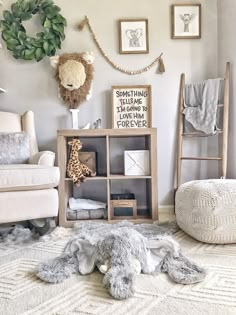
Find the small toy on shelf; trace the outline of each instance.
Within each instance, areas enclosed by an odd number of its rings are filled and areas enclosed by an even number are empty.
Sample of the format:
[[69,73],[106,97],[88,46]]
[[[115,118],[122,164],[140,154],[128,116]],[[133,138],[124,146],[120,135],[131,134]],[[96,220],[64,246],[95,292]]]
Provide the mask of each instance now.
[[81,129],[90,129],[90,125],[92,124],[88,123]]
[[101,129],[101,119],[97,119],[93,124],[95,130],[96,129]]
[[96,176],[96,172],[94,172],[88,167],[84,164],[80,162],[79,157],[79,150],[81,150],[82,146],[82,144],[78,138],[76,138],[71,141],[68,142],[68,145],[71,146],[70,158],[68,162],[67,169],[67,173],[69,177],[73,179],[74,184],[75,184],[80,187],[80,183],[85,181],[87,176],[88,177],[92,176],[90,177]]
[[5,92],[7,91],[2,88],[0,88],[0,94],[3,93],[7,93]]

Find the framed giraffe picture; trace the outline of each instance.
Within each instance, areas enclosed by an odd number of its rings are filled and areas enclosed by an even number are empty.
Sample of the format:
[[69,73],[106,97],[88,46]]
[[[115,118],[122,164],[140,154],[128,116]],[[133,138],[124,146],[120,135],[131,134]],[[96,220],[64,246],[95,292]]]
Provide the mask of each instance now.
[[172,5],[171,15],[172,33],[172,39],[200,39],[201,37],[201,4],[174,4],[176,5]]

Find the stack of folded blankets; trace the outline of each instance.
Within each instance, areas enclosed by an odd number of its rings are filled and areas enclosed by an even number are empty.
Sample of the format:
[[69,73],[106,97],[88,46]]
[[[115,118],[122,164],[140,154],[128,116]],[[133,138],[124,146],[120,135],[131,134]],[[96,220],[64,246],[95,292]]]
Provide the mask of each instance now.
[[70,220],[78,220],[99,219],[105,219],[107,218],[107,214],[106,203],[105,203],[98,201],[87,199],[76,198],[76,199],[72,197],[73,198],[69,198],[69,207],[67,210],[67,219]]

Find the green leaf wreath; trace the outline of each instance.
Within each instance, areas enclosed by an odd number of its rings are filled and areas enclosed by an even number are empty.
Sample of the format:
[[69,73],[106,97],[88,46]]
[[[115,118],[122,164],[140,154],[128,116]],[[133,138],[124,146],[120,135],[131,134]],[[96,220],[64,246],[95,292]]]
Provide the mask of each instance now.
[[[67,24],[66,19],[59,13],[61,9],[54,4],[52,0],[18,0],[17,2],[11,5],[11,12],[7,10],[3,10],[3,18],[0,22],[2,33],[2,39],[6,42],[7,48],[13,52],[13,56],[17,59],[32,60],[34,59],[39,61],[46,56],[51,56],[55,55],[56,49],[61,47],[61,41],[65,40],[64,28]],[[26,31],[21,22],[31,19],[34,14],[39,14],[40,21],[45,31],[36,34],[36,37],[27,36]]]

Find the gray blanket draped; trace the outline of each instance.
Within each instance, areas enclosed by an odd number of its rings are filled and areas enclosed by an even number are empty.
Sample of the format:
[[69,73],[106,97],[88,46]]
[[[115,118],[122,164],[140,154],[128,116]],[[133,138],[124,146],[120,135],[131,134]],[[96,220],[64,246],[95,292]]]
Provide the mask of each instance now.
[[89,223],[81,223],[75,230],[73,237],[67,244],[63,255],[47,262],[40,263],[35,274],[41,279],[47,282],[55,283],[59,283],[70,277],[72,273],[78,272],[83,275],[91,273],[95,268],[105,264],[110,265],[103,279],[103,284],[107,289],[111,296],[117,299],[122,299],[130,297],[134,294],[134,282],[137,272],[135,267],[134,260],[138,262],[141,272],[149,274],[152,273],[166,272],[172,280],[178,283],[187,284],[195,283],[203,280],[206,274],[204,269],[198,266],[185,257],[182,253],[179,245],[171,235],[179,228],[174,224],[169,225],[148,224],[133,224],[126,221],[117,224]]
[[217,105],[219,101],[220,96],[221,86],[224,82],[223,79],[217,78],[219,79],[214,79],[206,80],[200,83],[194,84],[187,84],[185,87],[185,108],[183,111],[186,120],[193,126],[195,130],[201,131],[209,135],[214,134],[217,129]]

